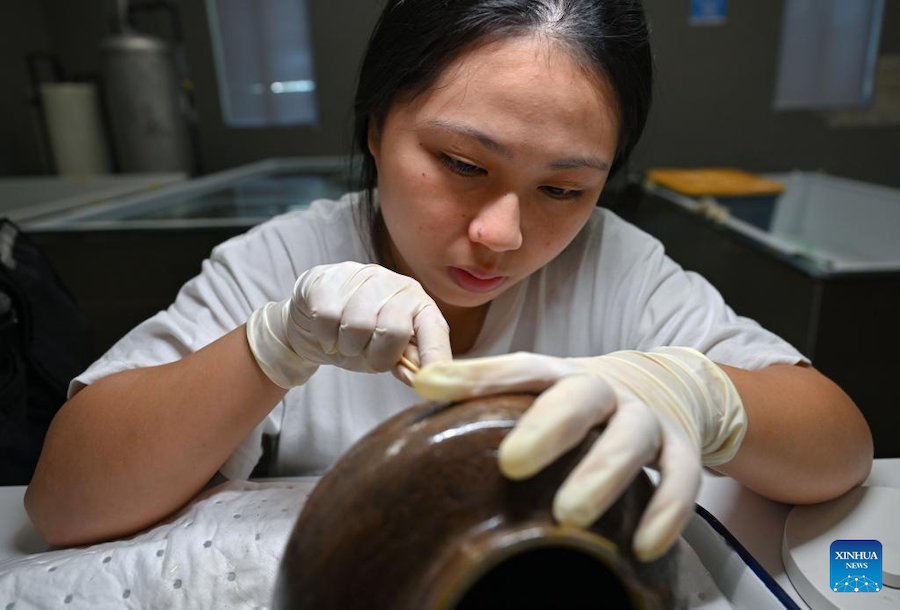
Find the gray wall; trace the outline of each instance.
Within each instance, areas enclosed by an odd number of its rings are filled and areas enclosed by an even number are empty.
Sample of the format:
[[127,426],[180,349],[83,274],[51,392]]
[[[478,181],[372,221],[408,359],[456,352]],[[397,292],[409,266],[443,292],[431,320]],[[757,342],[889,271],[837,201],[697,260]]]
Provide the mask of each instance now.
[[380,11],[381,1],[357,0],[308,0],[313,26],[313,36],[320,121],[320,126],[267,129],[233,129],[225,126],[219,101],[210,35],[203,1],[187,2],[184,6],[184,17],[187,34],[187,51],[196,88],[196,98],[200,121],[199,131],[203,166],[206,171],[214,171],[273,156],[322,155],[343,154],[350,151],[351,143],[352,102],[358,66],[370,33]]
[[[720,27],[689,27],[687,17],[688,1],[644,0],[651,26],[658,73],[655,104],[644,140],[636,152],[633,165],[640,167],[667,165],[692,166],[714,165],[737,166],[755,171],[824,170],[835,174],[900,187],[900,123],[891,126],[830,128],[825,115],[808,111],[774,112],[773,103],[783,2],[779,0],[758,0],[751,2],[729,2],[728,24]],[[900,54],[900,2],[887,1],[880,54]]]
[[[724,27],[689,28],[686,1],[645,0],[651,23],[658,71],[657,97],[644,141],[638,146],[632,167],[640,168],[656,165],[735,165],[758,171],[814,169],[900,187],[896,158],[900,148],[900,126],[830,128],[826,117],[814,112],[774,112],[772,106],[783,1],[729,2],[729,21]],[[214,171],[273,156],[339,154],[349,151],[352,94],[358,63],[382,2],[378,0],[311,0],[321,121],[318,127],[266,129],[231,129],[224,126],[219,105],[209,31],[203,0],[185,0],[181,3],[199,116],[199,136],[204,171]],[[56,48],[70,72],[96,72],[98,64],[97,43],[105,31],[104,0],[43,0],[36,2],[3,3],[0,14],[0,55],[5,93],[0,104],[0,174],[41,172],[34,127],[25,120],[29,115],[23,101],[25,51]],[[887,2],[881,53],[900,54],[900,2]],[[147,32],[166,33],[163,19],[146,17],[139,23]]]
[[3,80],[0,86],[0,175],[37,173],[45,168],[46,158],[42,149],[39,124],[36,111],[29,104],[29,91],[25,52],[48,52],[53,51],[41,3],[21,0],[15,2],[0,2],[0,74]]

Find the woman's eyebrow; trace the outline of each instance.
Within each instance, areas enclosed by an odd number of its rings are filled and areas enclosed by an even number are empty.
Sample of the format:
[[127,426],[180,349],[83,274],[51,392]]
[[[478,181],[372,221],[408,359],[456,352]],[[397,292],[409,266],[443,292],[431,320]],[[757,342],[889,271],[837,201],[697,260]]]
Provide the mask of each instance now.
[[[426,125],[465,136],[475,140],[486,148],[511,160],[514,155],[510,149],[495,140],[483,132],[463,123],[438,120],[429,120]],[[609,163],[593,156],[586,157],[568,158],[555,160],[549,163],[547,167],[552,170],[575,169],[588,168],[606,172],[609,168]]]
[[595,169],[599,171],[606,171],[610,168],[608,163],[596,157],[590,156],[589,157],[573,158],[555,160],[548,165],[549,169],[557,170],[568,169],[579,169],[584,168]]
[[439,120],[429,120],[427,125],[469,137],[477,141],[486,148],[507,158],[512,159],[513,155],[511,150],[498,142],[483,132],[462,123]]

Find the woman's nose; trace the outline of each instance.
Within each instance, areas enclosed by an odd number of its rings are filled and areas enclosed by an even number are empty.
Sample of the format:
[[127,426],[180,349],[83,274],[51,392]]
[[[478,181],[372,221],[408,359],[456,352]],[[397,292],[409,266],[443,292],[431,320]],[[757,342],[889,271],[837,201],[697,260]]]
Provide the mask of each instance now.
[[518,249],[522,244],[522,236],[520,222],[520,203],[518,197],[513,193],[507,193],[485,204],[471,221],[469,227],[469,237],[471,241],[482,244],[492,250],[498,252]]

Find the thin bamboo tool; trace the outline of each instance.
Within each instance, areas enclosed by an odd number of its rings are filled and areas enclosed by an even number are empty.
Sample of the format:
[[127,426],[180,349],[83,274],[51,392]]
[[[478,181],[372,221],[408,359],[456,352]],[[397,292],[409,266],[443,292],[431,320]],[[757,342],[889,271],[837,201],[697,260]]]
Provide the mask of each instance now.
[[414,374],[418,374],[419,370],[419,367],[405,356],[401,356],[399,363],[407,368]]

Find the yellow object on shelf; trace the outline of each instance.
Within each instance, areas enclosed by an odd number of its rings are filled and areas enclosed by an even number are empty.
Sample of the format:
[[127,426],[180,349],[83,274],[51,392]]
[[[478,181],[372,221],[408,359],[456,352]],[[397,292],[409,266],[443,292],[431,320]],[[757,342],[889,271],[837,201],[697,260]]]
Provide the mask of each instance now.
[[656,168],[647,171],[647,180],[652,183],[688,196],[737,196],[772,195],[782,193],[785,185],[750,172],[734,168],[697,168],[691,169],[669,168]]

